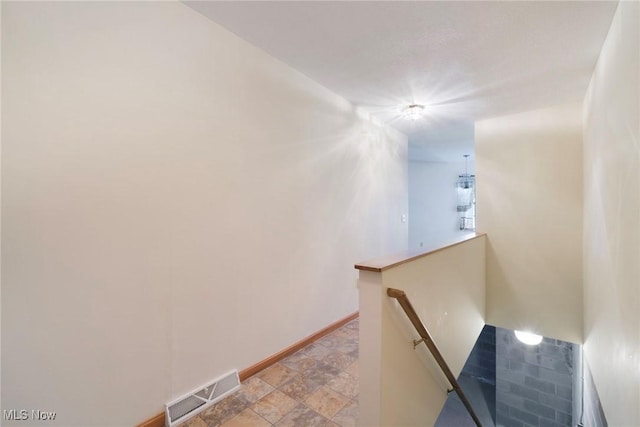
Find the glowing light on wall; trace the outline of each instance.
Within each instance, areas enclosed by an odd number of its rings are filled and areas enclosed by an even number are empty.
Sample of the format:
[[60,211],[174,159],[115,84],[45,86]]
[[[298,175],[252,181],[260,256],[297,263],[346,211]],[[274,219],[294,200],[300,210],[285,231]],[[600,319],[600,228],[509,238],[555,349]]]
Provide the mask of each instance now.
[[518,340],[525,344],[530,345],[536,345],[540,344],[543,338],[541,335],[538,335],[533,333],[515,330],[514,332],[516,337],[518,338]]

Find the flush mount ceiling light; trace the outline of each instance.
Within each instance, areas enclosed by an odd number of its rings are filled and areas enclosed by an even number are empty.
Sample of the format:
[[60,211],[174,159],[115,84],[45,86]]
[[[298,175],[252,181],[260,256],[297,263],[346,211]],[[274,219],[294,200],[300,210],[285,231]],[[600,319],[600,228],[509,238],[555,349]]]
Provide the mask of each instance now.
[[405,107],[402,111],[402,115],[407,119],[415,121],[421,119],[424,115],[425,106],[420,104],[412,104]]
[[536,345],[540,344],[543,338],[541,335],[538,335],[533,333],[515,330],[514,332],[516,337],[518,338],[518,340],[525,344],[530,345]]

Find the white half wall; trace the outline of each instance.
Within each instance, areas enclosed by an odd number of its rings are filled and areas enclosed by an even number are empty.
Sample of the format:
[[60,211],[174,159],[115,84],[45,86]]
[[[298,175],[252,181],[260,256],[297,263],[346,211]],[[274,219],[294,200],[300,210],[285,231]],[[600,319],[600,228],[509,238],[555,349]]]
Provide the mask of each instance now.
[[487,234],[487,323],[508,329],[529,330],[550,337],[576,343],[582,342],[582,134],[581,106],[577,104],[549,108],[476,122],[477,229]]
[[640,426],[640,166],[640,3],[623,1],[619,4],[588,90],[584,105],[584,222],[584,321],[585,341],[584,352],[609,425],[610,426]]
[[372,122],[344,100],[182,4],[171,2],[2,2],[2,409],[35,409],[58,412],[53,426],[134,425],[160,412],[166,402],[231,369],[243,369],[358,309],[355,261],[407,249],[407,224],[400,221],[407,212],[406,136]]
[[[409,249],[414,250],[435,246],[457,240],[474,232],[459,229],[459,215],[456,209],[457,205],[457,194],[455,184],[460,174],[465,172],[465,161],[455,162],[437,162],[414,160],[410,158],[408,167],[409,179]],[[474,173],[474,163],[471,159],[468,164],[468,173]]]

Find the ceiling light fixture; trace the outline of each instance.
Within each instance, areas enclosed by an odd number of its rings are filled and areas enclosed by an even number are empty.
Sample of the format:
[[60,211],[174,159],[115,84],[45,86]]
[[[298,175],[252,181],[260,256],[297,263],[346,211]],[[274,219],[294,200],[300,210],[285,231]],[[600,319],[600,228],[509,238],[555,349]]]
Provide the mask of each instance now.
[[420,119],[424,116],[424,112],[425,106],[420,104],[411,104],[404,108],[402,112],[403,116],[407,119],[413,120],[415,121]]
[[543,338],[541,335],[538,335],[533,333],[515,330],[514,332],[516,337],[518,338],[518,340],[525,344],[530,345],[536,345],[540,344]]

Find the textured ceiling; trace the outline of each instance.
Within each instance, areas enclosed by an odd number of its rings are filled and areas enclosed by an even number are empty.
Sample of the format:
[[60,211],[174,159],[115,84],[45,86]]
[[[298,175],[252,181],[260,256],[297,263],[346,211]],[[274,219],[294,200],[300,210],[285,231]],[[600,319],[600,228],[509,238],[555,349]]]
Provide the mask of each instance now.
[[[617,2],[577,1],[481,2],[381,1],[328,2],[324,1],[273,2],[228,2],[186,1],[187,5],[352,102],[371,112],[374,117],[397,128],[408,135],[412,144],[423,147],[423,158],[448,161],[472,150],[474,120],[582,100],[616,8]],[[427,118],[419,122],[408,121],[400,116],[400,108],[411,103],[426,104]]]

